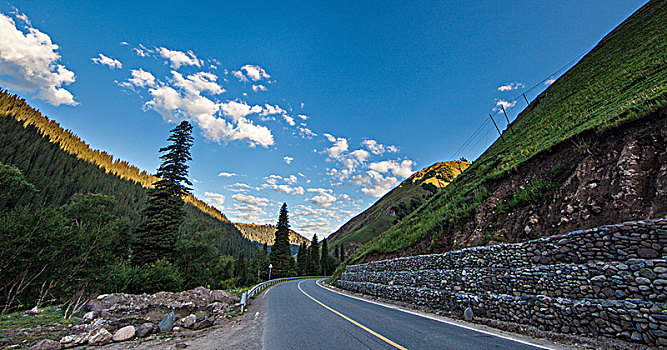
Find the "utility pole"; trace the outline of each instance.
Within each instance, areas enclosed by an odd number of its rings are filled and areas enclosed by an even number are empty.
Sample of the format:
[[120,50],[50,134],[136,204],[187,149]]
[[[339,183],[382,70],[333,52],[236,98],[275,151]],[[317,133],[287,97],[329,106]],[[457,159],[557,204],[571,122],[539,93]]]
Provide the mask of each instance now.
[[502,134],[497,125],[494,119],[490,113],[489,115],[490,117],[499,134],[501,138],[502,140],[503,138]]
[[522,94],[528,106],[530,104],[524,92],[523,94]]
[[504,105],[501,104],[502,109],[507,121],[508,129],[510,129],[513,134],[513,131],[510,126],[510,122],[505,110]]

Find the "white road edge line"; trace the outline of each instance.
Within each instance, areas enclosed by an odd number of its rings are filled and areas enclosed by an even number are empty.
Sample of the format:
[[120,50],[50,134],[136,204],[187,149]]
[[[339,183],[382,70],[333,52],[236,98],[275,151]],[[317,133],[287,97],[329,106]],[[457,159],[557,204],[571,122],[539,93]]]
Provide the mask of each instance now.
[[493,332],[453,322],[437,316],[424,313],[417,311],[405,309],[393,305],[375,301],[368,300],[356,296],[350,295],[325,287],[320,283],[324,279],[316,280],[316,284],[321,288],[340,295],[354,299],[381,306],[387,308],[400,311],[417,316],[433,320],[454,326],[463,328],[485,334],[505,339],[543,349],[550,350],[557,350],[557,348],[548,347],[544,345],[534,343],[521,339],[503,334]]

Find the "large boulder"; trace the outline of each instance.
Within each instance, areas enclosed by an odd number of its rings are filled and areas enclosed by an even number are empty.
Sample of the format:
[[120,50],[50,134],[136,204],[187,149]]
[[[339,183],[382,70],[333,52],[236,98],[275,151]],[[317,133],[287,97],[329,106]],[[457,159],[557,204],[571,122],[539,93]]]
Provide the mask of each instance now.
[[130,325],[129,326],[123,327],[116,331],[111,339],[115,342],[120,342],[128,340],[134,337],[136,332],[136,330],[134,326]]
[[158,327],[160,331],[160,332],[164,333],[165,332],[169,332],[173,328],[175,321],[175,317],[174,312],[170,312],[159,324]]
[[474,315],[473,311],[471,307],[467,307],[464,311],[464,314],[463,314],[465,321],[471,322],[474,316]]
[[211,301],[216,302],[221,302],[229,304],[233,302],[234,301],[234,297],[228,292],[221,290],[213,290],[211,293]]
[[48,339],[45,339],[30,347],[30,350],[59,350],[62,348],[60,343],[56,341]]
[[88,341],[89,345],[104,345],[108,343],[112,340],[112,334],[105,329],[101,328],[92,332]]

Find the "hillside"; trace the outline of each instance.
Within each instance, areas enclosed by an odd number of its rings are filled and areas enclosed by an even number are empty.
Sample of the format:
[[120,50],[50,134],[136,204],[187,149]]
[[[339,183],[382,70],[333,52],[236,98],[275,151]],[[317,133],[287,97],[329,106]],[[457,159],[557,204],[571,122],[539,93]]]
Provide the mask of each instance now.
[[457,176],[471,164],[466,160],[457,161],[441,162],[434,164],[412,175],[398,186],[386,194],[369,208],[346,223],[328,238],[332,246],[340,245],[344,246],[346,250],[355,249],[385,231],[405,217],[434,195],[438,191],[446,186]]
[[596,47],[534,100],[511,125],[512,132],[507,132],[479,157],[464,173],[409,216],[361,248],[350,260],[355,262],[432,252],[440,252],[493,241],[517,241],[627,220],[665,215],[667,210],[665,202],[665,148],[665,111],[661,108],[667,105],[667,21],[667,1],[650,1],[600,41]]
[[[259,242],[257,243],[272,245],[275,238],[276,225],[263,225],[240,223],[234,223],[234,226],[248,239],[254,242]],[[290,245],[298,246],[302,243],[310,244],[309,240],[292,230],[290,230]]]
[[[114,196],[118,202],[116,211],[129,218],[134,223],[138,222],[138,215],[145,201],[146,188],[155,178],[123,161],[115,160],[108,153],[93,150],[70,131],[62,129],[56,122],[50,120],[28,105],[22,99],[2,91],[0,95],[0,163],[16,166],[40,192],[33,200],[38,206],[61,205],[67,204],[75,193],[100,193]],[[222,254],[236,256],[242,252],[251,255],[256,249],[221,213],[191,196],[186,205],[187,223],[203,219],[215,234],[215,244]]]

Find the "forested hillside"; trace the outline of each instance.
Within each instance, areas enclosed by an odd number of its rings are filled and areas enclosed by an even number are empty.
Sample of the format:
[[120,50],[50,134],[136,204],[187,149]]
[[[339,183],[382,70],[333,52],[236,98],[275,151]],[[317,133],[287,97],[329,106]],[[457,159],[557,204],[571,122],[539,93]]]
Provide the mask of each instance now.
[[[234,223],[234,225],[245,237],[254,242],[271,245],[273,244],[275,238],[276,226],[272,225],[263,225],[240,223]],[[290,230],[289,237],[290,245],[294,246],[298,246],[303,243],[309,244],[309,240],[292,230]]]
[[[549,235],[585,227],[593,227],[607,223],[641,218],[645,215],[664,215],[664,170],[660,170],[664,157],[664,111],[658,111],[667,104],[667,26],[667,1],[651,1],[602,39],[596,47],[534,100],[511,124],[509,130],[477,159],[465,172],[413,213],[360,249],[351,261],[361,261],[449,250],[492,241],[517,241],[541,235]],[[629,122],[646,117],[646,121]]]

